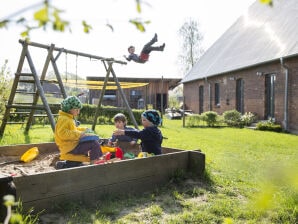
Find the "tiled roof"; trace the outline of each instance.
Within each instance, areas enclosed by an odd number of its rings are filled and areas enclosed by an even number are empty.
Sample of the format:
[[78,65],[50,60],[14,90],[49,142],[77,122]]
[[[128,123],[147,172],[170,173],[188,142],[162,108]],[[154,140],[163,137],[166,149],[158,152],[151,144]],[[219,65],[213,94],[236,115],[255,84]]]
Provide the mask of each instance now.
[[242,15],[204,54],[185,77],[182,79],[182,83],[188,82],[237,70],[268,62],[285,57],[293,56],[298,54],[298,0],[274,1],[273,7],[262,4],[258,0],[250,6],[246,14]]

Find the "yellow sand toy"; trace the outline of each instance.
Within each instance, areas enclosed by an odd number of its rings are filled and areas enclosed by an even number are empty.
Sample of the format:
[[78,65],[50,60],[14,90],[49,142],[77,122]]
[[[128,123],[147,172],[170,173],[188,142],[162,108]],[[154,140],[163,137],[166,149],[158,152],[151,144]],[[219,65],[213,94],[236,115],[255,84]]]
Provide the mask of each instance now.
[[147,152],[141,152],[138,154],[138,158],[144,158],[154,156],[154,155],[152,152],[151,154]]
[[36,158],[39,154],[39,151],[37,147],[33,147],[29,149],[21,156],[22,157],[18,160],[15,160],[3,162],[0,163],[0,165],[4,165],[17,162],[22,162],[27,163],[31,161]]
[[32,147],[34,148],[31,148],[28,150],[21,156],[20,161],[24,162],[26,163],[31,161],[36,158],[39,154],[39,151],[37,147]]

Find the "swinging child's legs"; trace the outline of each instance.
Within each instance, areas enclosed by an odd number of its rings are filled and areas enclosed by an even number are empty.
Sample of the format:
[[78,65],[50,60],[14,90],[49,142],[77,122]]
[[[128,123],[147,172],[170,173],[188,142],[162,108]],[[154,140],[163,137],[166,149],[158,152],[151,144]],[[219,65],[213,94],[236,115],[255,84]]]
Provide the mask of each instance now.
[[142,53],[147,54],[148,54],[152,51],[163,51],[165,46],[165,44],[164,44],[160,46],[155,47],[151,46],[156,42],[157,42],[157,34],[155,34],[153,38],[152,38],[150,42],[149,42],[145,45],[144,46],[142,50]]

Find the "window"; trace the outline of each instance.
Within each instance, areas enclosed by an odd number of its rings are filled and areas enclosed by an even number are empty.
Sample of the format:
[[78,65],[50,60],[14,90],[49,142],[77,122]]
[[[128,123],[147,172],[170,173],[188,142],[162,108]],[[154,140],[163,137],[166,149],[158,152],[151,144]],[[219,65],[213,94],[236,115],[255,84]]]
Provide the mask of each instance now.
[[116,90],[106,90],[104,96],[104,100],[114,100],[112,101],[116,100]]
[[131,90],[130,93],[130,100],[136,100],[136,101],[141,98],[142,98],[142,91],[140,90]]
[[220,106],[220,84],[219,83],[215,83],[215,104],[216,106]]

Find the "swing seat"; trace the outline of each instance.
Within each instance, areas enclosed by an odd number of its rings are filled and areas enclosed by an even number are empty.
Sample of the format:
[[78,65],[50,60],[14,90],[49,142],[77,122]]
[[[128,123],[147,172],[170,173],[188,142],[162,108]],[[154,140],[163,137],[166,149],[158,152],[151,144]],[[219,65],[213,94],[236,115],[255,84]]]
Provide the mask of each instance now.
[[65,160],[79,162],[90,162],[90,157],[85,155],[79,155],[67,153],[65,154],[60,154],[60,160]]

